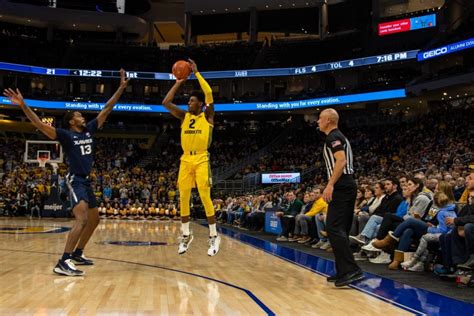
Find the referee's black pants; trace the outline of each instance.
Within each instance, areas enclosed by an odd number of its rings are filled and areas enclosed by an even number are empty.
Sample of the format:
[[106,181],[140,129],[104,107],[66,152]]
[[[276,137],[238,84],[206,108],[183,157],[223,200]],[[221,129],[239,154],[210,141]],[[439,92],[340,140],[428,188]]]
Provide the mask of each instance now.
[[349,273],[352,273],[360,270],[354,259],[350,246],[349,239],[349,235],[352,224],[354,213],[354,209],[357,192],[357,188],[355,182],[342,186],[336,185],[333,192],[332,200],[328,206],[328,212],[326,222],[326,228],[329,240],[334,252],[337,276],[341,277]]

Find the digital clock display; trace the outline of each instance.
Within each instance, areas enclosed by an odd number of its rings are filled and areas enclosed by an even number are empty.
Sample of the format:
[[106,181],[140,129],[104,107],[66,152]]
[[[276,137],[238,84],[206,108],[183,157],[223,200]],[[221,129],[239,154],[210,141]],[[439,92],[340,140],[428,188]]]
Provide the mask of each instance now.
[[103,77],[103,71],[99,70],[85,70],[81,69],[79,70],[71,70],[70,73],[72,75],[88,77]]

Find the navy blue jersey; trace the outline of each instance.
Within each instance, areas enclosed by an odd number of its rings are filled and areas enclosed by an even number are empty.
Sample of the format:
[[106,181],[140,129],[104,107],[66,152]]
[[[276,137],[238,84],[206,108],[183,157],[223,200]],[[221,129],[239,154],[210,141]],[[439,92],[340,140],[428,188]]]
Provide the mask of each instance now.
[[94,142],[93,137],[98,128],[98,123],[95,118],[86,124],[86,128],[80,133],[69,130],[58,128],[56,128],[57,139],[62,146],[65,153],[67,163],[69,167],[69,173],[72,174],[87,176],[91,171],[93,163]]

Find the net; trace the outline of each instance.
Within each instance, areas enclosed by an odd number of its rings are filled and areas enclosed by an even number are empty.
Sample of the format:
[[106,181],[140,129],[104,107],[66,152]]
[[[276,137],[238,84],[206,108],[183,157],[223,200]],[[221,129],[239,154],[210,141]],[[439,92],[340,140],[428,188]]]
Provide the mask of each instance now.
[[42,169],[43,168],[45,167],[47,162],[50,159],[46,157],[38,157],[37,159],[39,163],[39,165]]
[[44,150],[38,150],[37,155],[37,160],[41,168],[44,168],[46,164],[50,159],[50,151]]

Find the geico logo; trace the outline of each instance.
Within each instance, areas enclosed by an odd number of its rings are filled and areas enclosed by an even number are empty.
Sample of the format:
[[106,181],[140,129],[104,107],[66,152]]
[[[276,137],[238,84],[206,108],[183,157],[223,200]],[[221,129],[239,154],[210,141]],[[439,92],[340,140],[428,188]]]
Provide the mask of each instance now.
[[427,58],[440,55],[447,53],[448,49],[447,47],[442,47],[444,48],[441,48],[434,50],[423,53],[423,57],[426,58]]

